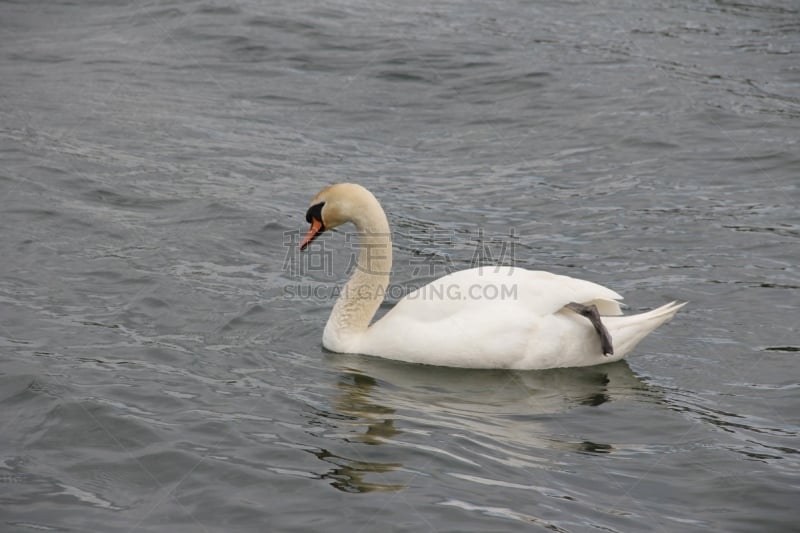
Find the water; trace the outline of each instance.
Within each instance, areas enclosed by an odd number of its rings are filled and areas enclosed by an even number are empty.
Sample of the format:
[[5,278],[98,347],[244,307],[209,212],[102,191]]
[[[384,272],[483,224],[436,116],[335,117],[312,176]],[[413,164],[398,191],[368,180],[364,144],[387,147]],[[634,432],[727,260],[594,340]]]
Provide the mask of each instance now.
[[[800,12],[795,1],[597,2],[175,2],[1,2],[0,19],[0,265],[0,528],[4,531],[521,531],[788,531],[798,522],[798,351],[800,116]],[[503,261],[590,279],[622,292],[634,313],[676,299],[692,303],[646,340],[626,362],[583,369],[522,372],[438,369],[328,353],[321,348],[321,332],[332,302],[288,294],[295,287],[332,287],[343,279],[351,249],[343,232],[327,236],[331,272],[295,263],[287,244],[304,226],[309,199],[327,183],[347,180],[364,183],[384,202],[394,231],[396,283],[469,266],[482,239],[497,261],[504,242],[517,241]]]

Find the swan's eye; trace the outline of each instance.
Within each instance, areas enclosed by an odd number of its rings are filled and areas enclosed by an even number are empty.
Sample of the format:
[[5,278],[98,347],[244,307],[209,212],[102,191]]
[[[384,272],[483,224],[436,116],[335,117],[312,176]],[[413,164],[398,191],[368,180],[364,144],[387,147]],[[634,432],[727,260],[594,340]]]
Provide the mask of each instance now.
[[322,230],[324,230],[324,225],[321,211],[326,202],[321,202],[311,206],[307,211],[306,216],[306,220],[310,225],[314,219],[322,224]]

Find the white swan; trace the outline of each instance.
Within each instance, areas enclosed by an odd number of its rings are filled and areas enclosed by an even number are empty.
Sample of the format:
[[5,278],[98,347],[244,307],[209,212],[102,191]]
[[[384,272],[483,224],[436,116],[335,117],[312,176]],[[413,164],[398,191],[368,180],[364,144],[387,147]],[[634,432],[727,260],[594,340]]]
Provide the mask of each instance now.
[[386,216],[377,199],[365,188],[356,184],[342,183],[326,187],[314,197],[306,216],[311,228],[299,246],[303,249],[324,231],[348,222],[354,223],[359,235],[360,250],[354,272],[335,304],[323,333],[323,346],[333,352],[364,354],[409,362],[454,367],[528,369],[597,365],[622,359],[650,332],[673,317],[683,305],[673,302],[643,314],[622,316],[618,293],[594,283],[565,276],[510,267],[481,267],[457,272],[443,277],[410,293],[382,318],[370,326],[371,321],[385,295],[392,263],[390,230]]

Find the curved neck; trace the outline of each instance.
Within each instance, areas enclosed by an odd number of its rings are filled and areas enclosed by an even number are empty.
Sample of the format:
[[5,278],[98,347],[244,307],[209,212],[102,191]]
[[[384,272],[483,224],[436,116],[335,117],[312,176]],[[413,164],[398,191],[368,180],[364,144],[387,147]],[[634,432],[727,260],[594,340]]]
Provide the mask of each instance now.
[[[389,280],[392,263],[392,246],[389,226],[385,214],[379,205],[377,209],[371,210],[352,222],[356,224],[359,251],[355,264],[351,261],[352,276],[342,290],[334,306],[325,329],[324,337],[329,341],[324,343],[338,346],[344,351],[349,351],[341,343],[347,343],[348,337],[366,331],[372,319],[383,300]],[[348,241],[353,236],[348,235]]]

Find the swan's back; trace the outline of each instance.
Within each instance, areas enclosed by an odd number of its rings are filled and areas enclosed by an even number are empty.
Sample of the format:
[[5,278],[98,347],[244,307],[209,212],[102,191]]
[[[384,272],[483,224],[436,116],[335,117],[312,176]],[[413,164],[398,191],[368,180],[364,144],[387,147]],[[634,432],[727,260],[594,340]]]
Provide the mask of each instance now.
[[486,313],[487,307],[499,301],[508,307],[508,312],[525,312],[543,316],[557,312],[568,303],[573,302],[596,305],[602,315],[620,315],[621,311],[618,301],[623,298],[612,290],[592,282],[546,272],[501,266],[497,267],[478,267],[453,273],[433,281],[411,292],[396,305],[386,316],[404,314],[423,320],[440,320],[455,314],[468,313],[475,307]]
[[[359,352],[421,363],[480,368],[512,368],[570,366],[561,361],[563,354],[574,352],[575,348],[602,358],[592,326],[586,319],[563,309],[570,302],[595,304],[603,315],[621,315],[618,293],[594,283],[541,271],[532,271],[509,267],[483,267],[457,272],[434,281],[410,293],[382,318],[370,327],[357,348]],[[569,335],[576,328],[580,336],[580,347]],[[540,363],[533,360],[555,353],[553,360]]]

